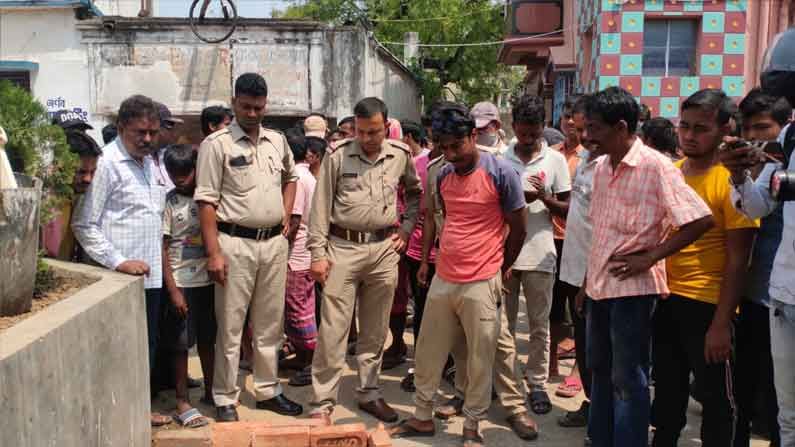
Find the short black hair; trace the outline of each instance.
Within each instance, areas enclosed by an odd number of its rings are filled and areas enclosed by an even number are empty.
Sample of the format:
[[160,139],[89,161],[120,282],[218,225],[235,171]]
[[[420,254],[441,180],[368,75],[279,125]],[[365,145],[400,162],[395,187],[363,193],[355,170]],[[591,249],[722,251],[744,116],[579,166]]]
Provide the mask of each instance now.
[[175,144],[166,147],[164,155],[164,164],[169,175],[187,175],[196,168],[197,152],[191,145],[185,144]]
[[586,102],[585,108],[587,116],[592,119],[597,117],[608,124],[614,125],[621,121],[626,122],[628,133],[633,134],[636,132],[640,110],[640,106],[632,94],[619,87],[609,87],[590,96]]
[[761,113],[769,113],[772,119],[782,126],[786,125],[790,120],[793,109],[785,97],[775,97],[764,92],[759,88],[753,88],[739,104],[739,109],[744,120],[746,120]]
[[423,127],[418,123],[411,121],[406,120],[400,122],[404,136],[408,135],[411,136],[414,141],[421,144],[426,138],[425,131]]
[[642,133],[644,141],[653,148],[664,153],[671,154],[675,154],[678,146],[677,136],[674,124],[668,119],[661,117],[656,117],[643,122]]
[[337,126],[338,128],[343,125],[347,123],[350,123],[355,125],[355,120],[354,116],[347,116],[340,120]]
[[307,152],[306,143],[306,139],[304,136],[295,134],[286,134],[288,144],[292,152],[294,160],[297,162],[300,162],[305,160]]
[[102,150],[96,141],[82,130],[73,129],[75,130],[65,130],[66,141],[71,151],[78,155],[80,157],[98,157],[102,155]]
[[223,123],[226,118],[232,119],[233,115],[231,109],[217,105],[215,106],[210,106],[203,109],[200,116],[201,129],[204,135],[207,136],[213,132],[209,125],[217,126]]
[[328,143],[324,139],[317,137],[310,137],[305,138],[306,151],[311,152],[315,155],[322,160],[327,151]]
[[457,138],[464,137],[470,135],[475,128],[475,120],[471,115],[469,110],[464,104],[449,102],[443,102],[435,106],[432,112],[432,127],[434,138],[437,138],[443,135],[451,135]]
[[695,108],[699,108],[717,113],[717,125],[726,125],[736,112],[737,108],[733,101],[720,89],[701,89],[690,96],[682,103],[681,110],[683,111]]
[[118,131],[117,127],[115,123],[111,123],[103,127],[101,131],[102,135],[103,143],[108,144],[114,140],[118,136]]
[[382,115],[384,122],[386,122],[388,118],[388,110],[386,104],[381,99],[374,97],[368,97],[359,101],[354,108],[354,116],[358,118],[371,118],[378,114]]
[[566,98],[563,107],[563,112],[565,115],[567,111],[572,114],[585,114],[585,102],[581,99],[583,99],[583,95],[571,95]]
[[123,126],[130,123],[134,119],[144,118],[155,122],[160,123],[160,113],[157,104],[149,97],[142,95],[133,95],[124,100],[121,104],[119,109],[117,123]]
[[262,76],[256,73],[245,73],[240,75],[235,82],[234,91],[234,96],[267,97],[268,95],[268,89],[266,81]]
[[514,123],[520,123],[533,125],[538,124],[543,125],[545,122],[545,110],[544,101],[539,97],[535,95],[525,94],[516,99],[512,107],[512,118]]

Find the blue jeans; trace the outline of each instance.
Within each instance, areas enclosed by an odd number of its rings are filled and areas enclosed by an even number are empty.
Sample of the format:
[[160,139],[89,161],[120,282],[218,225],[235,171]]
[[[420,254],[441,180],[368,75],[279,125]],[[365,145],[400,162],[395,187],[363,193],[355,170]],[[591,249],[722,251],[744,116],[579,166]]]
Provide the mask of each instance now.
[[635,447],[648,445],[648,430],[650,418],[650,406],[649,381],[651,318],[658,295],[587,300],[587,362],[592,374],[591,402],[588,431],[593,447]]
[[795,446],[795,372],[795,350],[792,346],[795,342],[795,306],[772,299],[770,309],[770,327],[771,345],[776,393],[779,409],[778,419],[780,427],[780,434],[781,446]]
[[146,311],[149,363],[150,372],[154,370],[154,366],[157,350],[157,345],[159,334],[159,328],[162,292],[161,288],[155,289],[145,289]]

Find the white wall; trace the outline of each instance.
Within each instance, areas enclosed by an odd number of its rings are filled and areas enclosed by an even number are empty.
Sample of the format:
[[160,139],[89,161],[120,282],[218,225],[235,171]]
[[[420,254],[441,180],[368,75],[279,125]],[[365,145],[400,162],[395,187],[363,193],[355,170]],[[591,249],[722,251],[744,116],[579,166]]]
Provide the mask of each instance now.
[[[137,17],[138,13],[140,10],[140,0],[94,0],[95,5],[104,15],[113,16]],[[157,10],[157,4],[158,0],[153,0],[153,9]],[[183,0],[186,5],[186,12],[188,7],[189,9],[190,0]],[[187,17],[187,13],[184,15]]]
[[[90,123],[93,119],[90,111],[91,98],[88,77],[88,60],[85,47],[80,43],[80,34],[75,28],[76,21],[73,9],[64,9],[7,10],[0,12],[0,60],[9,61],[26,61],[38,63],[38,72],[31,72],[31,89],[34,96],[51,112],[64,108],[71,110],[80,108],[85,114]],[[98,132],[93,136],[99,136]]]

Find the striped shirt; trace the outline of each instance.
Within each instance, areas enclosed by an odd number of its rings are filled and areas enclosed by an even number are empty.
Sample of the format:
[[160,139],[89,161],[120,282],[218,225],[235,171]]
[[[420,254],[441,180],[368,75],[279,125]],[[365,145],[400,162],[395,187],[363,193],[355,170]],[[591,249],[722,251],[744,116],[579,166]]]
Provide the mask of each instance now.
[[115,269],[126,260],[139,260],[148,264],[151,273],[143,279],[145,288],[160,288],[162,284],[162,219],[165,201],[166,185],[157,173],[151,157],[145,157],[141,164],[130,156],[119,137],[104,148],[95,176],[73,220],[73,227],[76,237],[87,254],[98,263],[110,269]]
[[609,156],[599,159],[595,168],[591,205],[589,214],[593,227],[593,237],[589,255],[586,284],[588,296],[593,299],[601,299],[647,295],[656,295],[668,293],[664,260],[659,261],[648,271],[620,281],[607,271],[613,265],[608,261],[612,255],[624,255],[652,249],[662,243],[673,229],[710,215],[710,209],[692,188],[687,185],[681,172],[667,157],[646,146],[638,138],[613,172]]

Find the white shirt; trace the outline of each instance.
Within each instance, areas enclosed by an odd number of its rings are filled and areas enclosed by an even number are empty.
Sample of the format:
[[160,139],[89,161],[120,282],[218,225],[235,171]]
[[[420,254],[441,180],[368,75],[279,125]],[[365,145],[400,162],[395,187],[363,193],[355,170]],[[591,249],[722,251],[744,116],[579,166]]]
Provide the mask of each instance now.
[[567,220],[567,227],[561,257],[560,280],[580,288],[585,276],[592,236],[592,223],[589,218],[589,213],[594,173],[598,158],[588,161],[590,155],[587,150],[583,150],[577,155],[580,159],[574,178]]
[[[516,270],[531,271],[555,272],[557,255],[554,243],[553,234],[552,217],[546,205],[539,199],[527,204],[528,215],[527,235],[520,253],[512,268]],[[524,191],[532,191],[529,179],[532,175],[543,175],[547,194],[554,194],[567,192],[571,191],[571,181],[566,159],[561,153],[550,148],[544,141],[541,149],[530,162],[525,164],[515,153],[515,143],[510,145],[505,153],[504,159],[520,174]]]
[[[769,294],[772,299],[791,305],[795,305],[795,202],[783,202],[783,224],[782,239],[776,254],[770,278]],[[781,164],[775,163],[767,163],[755,182],[747,177],[744,183],[732,189],[732,201],[742,213],[752,218],[761,218],[773,212],[779,203],[771,198],[769,188],[771,176],[778,169],[782,168]],[[789,159],[788,170],[795,170],[795,152]],[[789,125],[782,130],[778,141],[783,144]]]
[[73,228],[76,237],[85,251],[92,259],[106,267],[114,270],[126,260],[138,260],[146,262],[150,269],[150,274],[144,277],[144,285],[146,289],[162,287],[162,222],[166,188],[165,183],[156,172],[152,157],[144,157],[140,163],[132,158],[123,146],[121,139],[117,138],[105,147],[94,178],[75,214]]

